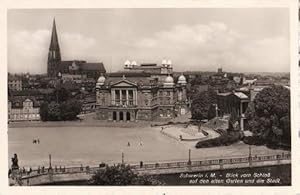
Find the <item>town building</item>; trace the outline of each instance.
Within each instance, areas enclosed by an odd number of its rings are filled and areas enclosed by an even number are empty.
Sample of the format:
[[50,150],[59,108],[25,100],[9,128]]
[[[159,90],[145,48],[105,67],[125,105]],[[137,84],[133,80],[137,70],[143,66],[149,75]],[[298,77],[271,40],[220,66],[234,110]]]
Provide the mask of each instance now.
[[48,77],[55,78],[60,74],[84,75],[89,78],[93,78],[96,79],[102,74],[106,73],[105,67],[104,67],[103,63],[87,63],[86,61],[80,60],[62,61],[61,55],[56,27],[55,18],[53,21],[52,33],[48,55],[47,70]]
[[186,114],[188,111],[188,104],[186,92],[186,86],[187,82],[184,75],[179,76],[177,82],[175,82],[172,76],[173,70],[171,60],[163,60],[161,65],[153,64],[144,64],[138,65],[135,61],[131,62],[127,61],[124,64],[124,71],[107,74],[105,78],[102,74],[99,78],[96,85],[96,111],[98,120],[119,121],[155,120],[164,119],[169,119],[177,116]]
[[13,91],[22,91],[22,78],[21,76],[13,75],[8,75],[8,90]]
[[38,101],[36,101],[34,97],[14,97],[8,99],[8,121],[33,121],[40,120],[40,106]]
[[217,104],[220,115],[228,115],[235,114],[238,119],[239,117],[239,123],[241,130],[244,130],[246,120],[245,115],[250,99],[245,93],[241,92],[237,92],[233,91],[234,92],[218,93],[217,96]]

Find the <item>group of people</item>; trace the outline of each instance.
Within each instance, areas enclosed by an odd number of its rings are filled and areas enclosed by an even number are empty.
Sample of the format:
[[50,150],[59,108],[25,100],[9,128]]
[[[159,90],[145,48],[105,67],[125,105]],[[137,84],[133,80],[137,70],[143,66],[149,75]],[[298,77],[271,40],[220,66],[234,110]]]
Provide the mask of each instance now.
[[[143,144],[143,143],[140,139],[139,145],[142,146]],[[130,142],[128,142],[127,145],[129,148],[131,146]]]
[[35,144],[39,144],[40,142],[40,140],[38,139],[33,139],[32,143]]

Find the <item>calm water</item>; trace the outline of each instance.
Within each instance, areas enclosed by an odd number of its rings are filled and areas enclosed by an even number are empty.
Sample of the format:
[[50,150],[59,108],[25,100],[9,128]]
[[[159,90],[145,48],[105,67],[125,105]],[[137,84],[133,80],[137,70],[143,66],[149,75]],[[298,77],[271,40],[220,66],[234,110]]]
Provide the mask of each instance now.
[[[109,163],[117,163],[121,162],[122,151],[124,155],[125,162],[132,163],[137,163],[141,161],[147,162],[176,161],[180,160],[184,161],[188,159],[188,149],[192,147],[192,159],[219,158],[223,156],[247,156],[249,151],[248,145],[240,143],[225,147],[198,149],[193,148],[195,143],[185,143],[177,141],[160,133],[159,129],[149,128],[127,128],[105,127],[36,127],[32,128],[9,128],[8,133],[8,146],[9,162],[14,153],[17,153],[19,158],[19,165],[27,167],[48,166],[49,162],[49,154],[52,154],[52,165],[72,166],[89,165],[97,165],[102,162]],[[256,147],[252,146],[252,154],[269,154],[280,153],[283,151],[267,149],[263,146]],[[41,144],[32,144],[33,139],[39,139]],[[127,145],[130,141],[130,146]]]

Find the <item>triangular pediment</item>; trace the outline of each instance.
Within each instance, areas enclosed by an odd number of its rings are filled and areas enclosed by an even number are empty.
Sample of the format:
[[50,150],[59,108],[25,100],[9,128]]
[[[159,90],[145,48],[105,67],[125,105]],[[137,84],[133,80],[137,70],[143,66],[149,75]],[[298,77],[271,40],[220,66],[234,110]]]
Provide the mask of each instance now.
[[136,87],[136,84],[127,80],[121,80],[123,81],[119,81],[113,84],[112,83],[112,87]]

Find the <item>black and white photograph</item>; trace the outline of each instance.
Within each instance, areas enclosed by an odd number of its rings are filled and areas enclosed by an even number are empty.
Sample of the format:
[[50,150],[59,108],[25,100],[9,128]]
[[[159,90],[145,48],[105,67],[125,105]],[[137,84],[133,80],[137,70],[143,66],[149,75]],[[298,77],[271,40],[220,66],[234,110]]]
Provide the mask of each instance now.
[[8,186],[15,189],[19,186],[81,186],[89,187],[102,186],[292,186],[291,161],[291,79],[290,11],[289,7],[202,8],[131,8],[7,9],[7,100]]

